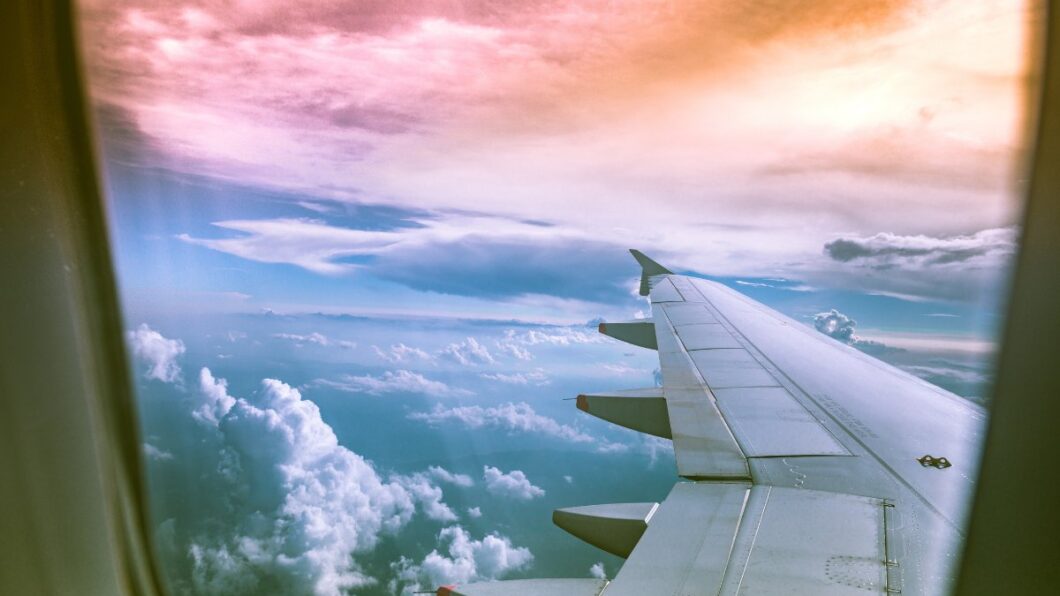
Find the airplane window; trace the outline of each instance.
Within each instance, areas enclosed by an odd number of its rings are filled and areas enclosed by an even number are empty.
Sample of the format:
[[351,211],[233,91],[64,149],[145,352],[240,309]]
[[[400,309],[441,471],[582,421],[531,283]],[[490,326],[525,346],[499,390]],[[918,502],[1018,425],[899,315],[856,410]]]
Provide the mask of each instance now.
[[[139,402],[154,544],[169,588],[175,594],[403,594],[494,580],[549,578],[616,579],[627,559],[580,541],[552,523],[554,509],[608,503],[662,503],[682,478],[704,482],[714,474],[692,472],[678,433],[696,416],[717,415],[742,469],[731,479],[898,502],[894,515],[912,523],[903,486],[935,503],[956,503],[940,526],[908,547],[940,565],[925,574],[885,569],[864,585],[935,594],[949,587],[977,454],[1022,207],[1023,177],[1033,110],[1036,37],[1045,6],[1035,1],[739,3],[673,1],[241,3],[81,0],[81,41],[98,133],[111,233]],[[951,407],[970,421],[946,434],[951,443],[902,444],[873,425],[886,422],[916,438],[951,415]],[[848,467],[873,455],[887,466],[839,488],[806,456]],[[712,410],[675,414],[677,367],[686,366]],[[586,394],[615,395],[639,387],[636,420],[595,411]],[[865,370],[914,393],[856,392]],[[861,569],[844,558],[838,573],[856,585]],[[804,427],[773,426],[772,407]],[[666,429],[638,433],[649,418]],[[803,341],[842,357],[821,357]]]

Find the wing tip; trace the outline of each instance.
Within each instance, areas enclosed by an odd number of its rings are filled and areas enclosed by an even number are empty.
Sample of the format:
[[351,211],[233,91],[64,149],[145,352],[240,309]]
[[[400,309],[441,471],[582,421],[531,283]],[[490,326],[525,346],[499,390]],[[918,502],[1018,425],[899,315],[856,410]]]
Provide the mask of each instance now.
[[645,276],[668,274],[674,273],[668,269],[649,257],[639,250],[630,248],[629,250],[631,254],[641,266]]

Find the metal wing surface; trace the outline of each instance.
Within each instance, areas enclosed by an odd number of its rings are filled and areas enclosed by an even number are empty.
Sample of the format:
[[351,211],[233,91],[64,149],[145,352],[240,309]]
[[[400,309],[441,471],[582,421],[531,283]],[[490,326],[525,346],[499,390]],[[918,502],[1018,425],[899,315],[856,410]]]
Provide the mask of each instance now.
[[628,559],[613,581],[569,580],[561,587],[552,580],[522,580],[516,591],[507,591],[508,582],[442,588],[452,594],[736,595],[767,594],[946,594],[956,573],[985,424],[983,409],[837,341],[717,283],[673,273],[637,251],[632,251],[643,269],[641,292],[651,299],[652,319],[599,326],[602,333],[659,352],[662,387],[578,396],[578,408],[628,428],[672,439],[680,480],[663,502],[595,505],[556,510],[553,522],[587,542]]

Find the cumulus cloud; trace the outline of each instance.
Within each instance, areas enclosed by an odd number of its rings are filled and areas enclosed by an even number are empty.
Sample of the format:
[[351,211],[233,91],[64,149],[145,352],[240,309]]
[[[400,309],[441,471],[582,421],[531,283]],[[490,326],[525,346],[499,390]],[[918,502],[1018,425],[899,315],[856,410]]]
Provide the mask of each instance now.
[[464,341],[450,344],[445,347],[439,352],[439,356],[443,358],[460,364],[464,366],[470,366],[482,364],[491,364],[496,362],[486,347],[481,344],[473,337],[467,337]]
[[[533,355],[526,348],[511,340],[508,335],[503,339],[495,342],[495,346],[500,353],[505,354],[519,360],[529,361],[533,359]],[[510,329],[508,333],[515,334]]]
[[185,345],[180,339],[167,339],[144,322],[134,330],[127,333],[127,338],[135,356],[146,363],[148,367],[144,374],[147,379],[154,379],[168,383],[175,383],[181,381],[181,370],[176,358],[185,352]]
[[532,346],[544,345],[559,346],[567,346],[583,344],[603,343],[604,337],[596,333],[588,333],[581,329],[569,327],[544,327],[539,329],[531,329],[519,332],[513,329],[506,330],[503,337],[495,342],[497,349],[501,352],[520,360],[530,360],[534,358],[528,348]]
[[403,343],[399,343],[384,350],[375,345],[371,346],[373,351],[377,356],[386,361],[392,363],[404,363],[418,360],[423,361],[432,361],[433,357],[422,349],[408,346]]
[[211,371],[204,366],[200,371],[199,382],[199,390],[202,400],[192,413],[193,418],[207,425],[216,426],[220,420],[232,407],[235,403],[236,399],[227,393],[227,381],[223,379],[215,379]]
[[489,466],[484,466],[483,477],[487,491],[495,495],[526,501],[545,495],[545,491],[531,483],[523,472],[519,470],[514,470],[508,473],[503,472],[497,468]]
[[431,483],[427,473],[416,473],[411,475],[392,475],[391,481],[403,487],[417,503],[428,518],[435,521],[444,522],[450,522],[458,520],[457,516],[448,505],[442,501],[443,495],[442,489]]
[[590,567],[589,572],[590,576],[594,578],[601,579],[607,579],[606,571],[602,562],[597,562]]
[[336,381],[321,379],[314,381],[315,384],[355,393],[365,393],[373,395],[379,395],[387,393],[417,393],[427,395],[447,397],[473,395],[470,391],[452,387],[442,382],[429,379],[421,374],[402,369],[394,371],[385,371],[381,376],[365,375],[345,375]]
[[482,513],[480,507],[468,507],[467,512],[469,518],[476,519],[481,517]]
[[814,315],[814,326],[820,332],[845,343],[851,343],[856,341],[855,331],[856,321],[839,312],[835,308],[827,312],[818,313]]
[[531,329],[520,334],[514,333],[507,337],[513,340],[529,345],[536,345],[543,344],[565,346],[580,344],[587,344],[600,343],[604,341],[604,336],[596,333],[588,333],[579,329],[561,327],[550,329]]
[[593,437],[570,425],[562,424],[551,418],[539,414],[526,402],[510,403],[487,407],[477,406],[464,406],[445,408],[438,403],[429,412],[413,412],[408,415],[409,419],[422,421],[432,425],[439,425],[457,422],[470,429],[488,428],[542,435],[574,443],[592,444],[596,446],[597,450],[606,452],[627,450],[627,446]]
[[539,386],[548,384],[550,381],[546,373],[542,369],[537,369],[533,371],[507,374],[503,373],[481,373],[482,378],[508,384],[525,385],[537,385]]
[[[415,510],[415,502],[434,504],[433,495],[416,495],[418,488],[405,479],[384,481],[368,461],[340,445],[331,427],[321,419],[318,407],[286,384],[267,378],[254,400],[236,399],[216,427],[222,446],[220,463],[227,488],[217,489],[217,495],[227,495],[226,517],[212,532],[205,530],[192,538],[188,551],[192,563],[192,590],[198,592],[246,593],[269,589],[282,592],[311,590],[317,594],[337,594],[375,582],[361,571],[352,555],[371,551],[382,534],[396,532],[408,523]],[[225,386],[223,381],[214,381],[214,387]]]
[[[168,421],[165,430],[179,435],[181,443],[205,447],[183,458],[145,442],[142,449],[152,461],[166,461],[171,466],[187,466],[199,492],[210,497],[198,500],[192,516],[179,506],[165,513],[167,520],[159,526],[161,553],[173,575],[171,587],[175,594],[223,593],[227,594],[302,593],[335,596],[378,583],[358,563],[374,549],[382,536],[399,533],[420,510],[427,520],[453,522],[458,516],[444,501],[438,480],[462,487],[472,484],[471,478],[435,466],[416,473],[381,475],[370,461],[342,446],[314,403],[280,380],[265,379],[257,393],[245,399],[228,394],[228,382],[202,367],[197,388],[189,390],[186,415]],[[482,563],[486,575],[503,568]],[[142,333],[156,343],[160,340],[147,330]]]
[[314,332],[307,334],[299,334],[281,333],[273,334],[274,338],[282,339],[294,342],[299,347],[308,344],[313,344],[325,347],[334,345],[346,349],[351,349],[356,347],[356,343],[351,341],[343,340],[333,340],[318,332]]
[[901,349],[886,345],[880,342],[860,338],[856,334],[856,321],[835,309],[825,312],[814,314],[814,325],[817,330],[839,341],[855,347],[864,352],[877,356],[890,352],[901,351]]
[[403,594],[421,590],[432,590],[442,585],[463,584],[478,581],[498,579],[510,572],[528,568],[535,559],[528,548],[513,546],[509,538],[496,533],[490,534],[479,540],[473,540],[468,532],[460,526],[452,526],[442,529],[438,536],[438,548],[429,553],[420,563],[416,564],[404,557],[393,565],[398,578],[391,587],[396,588],[401,585]]
[[427,473],[434,478],[440,481],[455,485],[461,487],[470,487],[474,485],[473,479],[469,476],[464,474],[454,473],[439,466],[429,466]]

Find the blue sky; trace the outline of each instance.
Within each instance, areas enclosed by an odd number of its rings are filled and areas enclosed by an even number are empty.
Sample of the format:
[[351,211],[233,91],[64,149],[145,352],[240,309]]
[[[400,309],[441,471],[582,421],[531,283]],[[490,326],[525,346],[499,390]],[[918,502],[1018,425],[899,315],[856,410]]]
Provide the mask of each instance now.
[[401,593],[451,582],[616,572],[621,562],[565,535],[548,521],[553,508],[604,502],[660,500],[676,480],[670,445],[581,415],[569,399],[581,392],[652,386],[658,364],[655,354],[598,335],[595,322],[641,318],[649,312],[629,248],[639,248],[676,272],[715,279],[819,330],[972,400],[985,400],[1012,258],[1018,246],[1025,95],[1031,83],[1027,33],[1041,14],[1034,2],[816,3],[795,15],[762,10],[718,11],[709,3],[639,2],[620,12],[594,2],[364,4],[359,11],[335,11],[331,2],[223,7],[208,1],[86,0],[82,9],[85,56],[96,118],[114,251],[139,396],[155,539],[174,593]]

